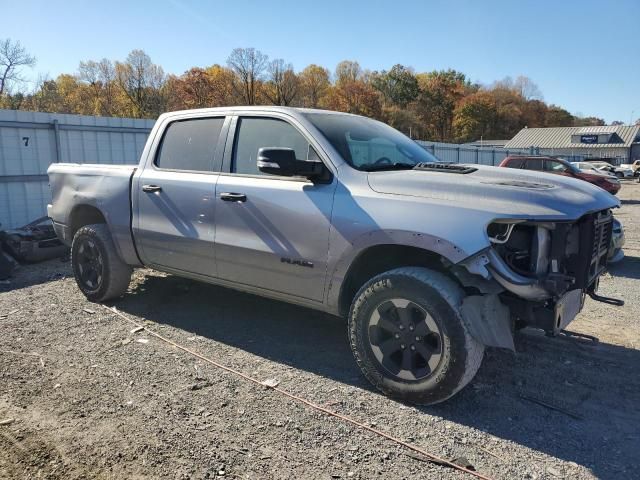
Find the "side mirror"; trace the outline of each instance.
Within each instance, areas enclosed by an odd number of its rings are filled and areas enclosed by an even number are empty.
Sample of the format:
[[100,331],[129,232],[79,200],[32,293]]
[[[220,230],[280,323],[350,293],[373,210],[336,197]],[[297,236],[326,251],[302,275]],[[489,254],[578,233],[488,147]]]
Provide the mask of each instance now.
[[261,172],[273,175],[288,176],[300,176],[309,178],[321,176],[325,173],[324,163],[317,161],[297,160],[293,149],[287,148],[268,147],[258,149],[257,167]]

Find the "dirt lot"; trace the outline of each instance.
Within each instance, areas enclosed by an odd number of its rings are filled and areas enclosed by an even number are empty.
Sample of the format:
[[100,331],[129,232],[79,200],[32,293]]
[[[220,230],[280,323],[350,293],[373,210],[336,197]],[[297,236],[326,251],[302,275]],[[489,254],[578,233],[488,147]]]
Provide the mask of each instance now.
[[[420,460],[397,445],[319,413],[209,365],[143,332],[131,333],[132,325],[83,298],[70,275],[70,265],[57,260],[21,268],[10,284],[0,285],[0,478],[22,479],[139,478],[472,478],[465,474]],[[479,471],[493,478],[551,479],[556,478],[640,478],[640,317],[640,184],[627,182],[619,195],[624,205],[617,215],[627,228],[627,258],[602,280],[600,293],[623,298],[627,305],[618,308],[590,301],[570,329],[600,338],[598,345],[524,331],[517,338],[517,353],[489,350],[477,378],[459,395],[441,406],[416,408],[393,401],[371,390],[355,365],[348,347],[345,322],[316,312],[146,270],[137,271],[128,296],[114,303],[123,313],[180,344],[259,379],[276,378],[281,387],[367,423],[446,458],[464,456]],[[561,408],[561,412],[532,402],[531,398]]]

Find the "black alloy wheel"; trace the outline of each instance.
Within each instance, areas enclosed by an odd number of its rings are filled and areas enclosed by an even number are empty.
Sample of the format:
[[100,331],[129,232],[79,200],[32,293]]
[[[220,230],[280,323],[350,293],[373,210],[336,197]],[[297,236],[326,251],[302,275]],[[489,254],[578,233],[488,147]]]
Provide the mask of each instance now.
[[391,375],[406,381],[422,380],[435,372],[442,358],[442,335],[441,330],[434,319],[424,308],[409,300],[401,298],[394,298],[383,302],[374,309],[369,321],[369,342],[374,355],[377,360]]

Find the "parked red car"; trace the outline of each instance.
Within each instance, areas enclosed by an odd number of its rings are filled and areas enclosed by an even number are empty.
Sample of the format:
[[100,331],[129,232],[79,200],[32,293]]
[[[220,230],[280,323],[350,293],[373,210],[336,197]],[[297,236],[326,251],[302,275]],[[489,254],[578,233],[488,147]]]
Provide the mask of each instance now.
[[567,176],[583,180],[598,186],[610,193],[615,195],[620,189],[620,183],[616,178],[612,178],[606,175],[587,173],[578,169],[569,162],[554,157],[538,156],[508,156],[503,160],[499,166],[511,168],[531,170]]

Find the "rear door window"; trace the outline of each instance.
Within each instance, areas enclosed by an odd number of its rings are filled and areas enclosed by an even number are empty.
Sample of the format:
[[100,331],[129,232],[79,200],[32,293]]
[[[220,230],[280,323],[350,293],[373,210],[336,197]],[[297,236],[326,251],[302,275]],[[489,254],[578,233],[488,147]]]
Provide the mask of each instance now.
[[219,171],[219,166],[214,165],[216,147],[224,122],[224,117],[193,119],[177,121],[170,123],[166,130],[158,153],[154,164],[159,168],[164,169],[206,172]]
[[542,171],[543,169],[543,163],[542,159],[527,159],[526,161],[525,168],[528,170],[533,170]]

